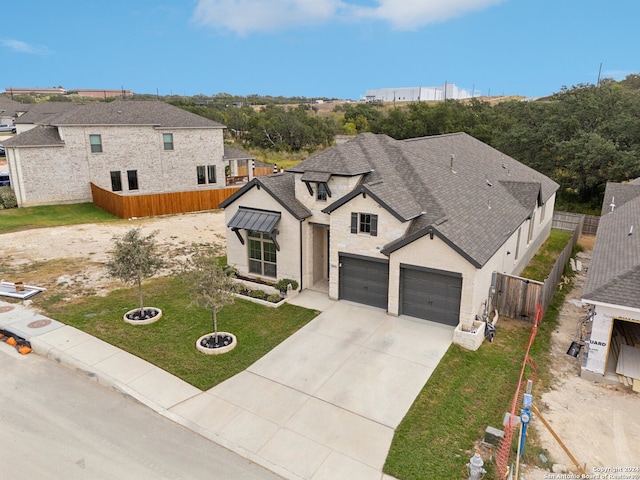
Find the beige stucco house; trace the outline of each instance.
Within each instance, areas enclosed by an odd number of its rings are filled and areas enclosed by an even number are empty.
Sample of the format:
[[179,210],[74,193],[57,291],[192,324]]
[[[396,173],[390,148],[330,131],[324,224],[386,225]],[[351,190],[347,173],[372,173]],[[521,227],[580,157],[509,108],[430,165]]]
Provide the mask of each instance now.
[[405,315],[451,325],[469,325],[482,310],[491,286],[493,271],[518,274],[547,237],[551,228],[557,184],[539,173],[466,134],[454,134],[398,141],[386,136],[367,133],[317,154],[284,173],[254,179],[224,202],[227,227],[227,259],[241,274],[272,280],[290,278],[299,282],[301,288],[325,291],[331,299],[343,299],[382,308],[394,315]]
[[92,200],[90,183],[121,195],[138,195],[220,188],[225,186],[225,167],[234,167],[239,157],[235,154],[226,159],[223,141],[223,125],[160,101],[119,101],[107,103],[97,102],[83,104],[45,103],[35,106],[16,120],[18,134],[4,142],[7,154],[11,184],[20,207],[49,204],[87,202]]

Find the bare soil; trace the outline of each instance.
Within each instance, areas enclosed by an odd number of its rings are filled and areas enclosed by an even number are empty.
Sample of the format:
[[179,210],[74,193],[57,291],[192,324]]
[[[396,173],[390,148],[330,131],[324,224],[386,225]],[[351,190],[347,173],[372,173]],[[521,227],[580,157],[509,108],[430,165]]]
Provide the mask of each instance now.
[[[583,270],[576,273],[573,288],[567,297],[559,316],[559,325],[552,337],[553,382],[549,391],[545,392],[537,402],[542,414],[565,445],[581,465],[586,465],[586,473],[590,475],[598,474],[597,468],[638,468],[630,478],[640,478],[640,397],[629,388],[588,381],[580,377],[582,351],[578,359],[566,353],[576,336],[578,323],[587,313],[587,308],[581,302],[582,291],[592,252],[594,236],[583,236],[579,242],[585,250],[576,256],[582,263]],[[568,471],[577,472],[569,457],[542,423],[534,417],[533,423],[543,447],[549,452],[551,462],[565,466]],[[529,469],[523,478],[529,480],[551,478],[549,470]],[[603,476],[599,478],[615,478]]]
[[140,227],[144,236],[158,230],[156,238],[159,250],[168,262],[168,267],[158,275],[168,275],[177,270],[196,245],[202,246],[225,245],[224,212],[206,212],[201,213],[166,216],[113,223],[89,224],[35,229],[0,235],[2,254],[0,261],[0,280],[11,282],[20,281],[26,284],[38,286],[53,290],[68,298],[95,294],[102,295],[116,287],[122,287],[121,283],[108,277],[105,266],[115,237],[119,237],[134,227]]

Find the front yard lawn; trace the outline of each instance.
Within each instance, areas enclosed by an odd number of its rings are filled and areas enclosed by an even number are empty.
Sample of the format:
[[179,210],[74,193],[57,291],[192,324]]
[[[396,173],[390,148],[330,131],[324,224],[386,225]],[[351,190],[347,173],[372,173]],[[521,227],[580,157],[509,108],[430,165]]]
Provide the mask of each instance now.
[[94,296],[85,297],[78,301],[66,301],[59,296],[50,297],[39,305],[48,316],[86,332],[135,355],[181,378],[199,389],[206,390],[242,371],[315,317],[319,312],[287,304],[277,308],[266,307],[237,298],[234,305],[223,308],[218,315],[218,330],[235,334],[239,343],[233,351],[220,355],[204,355],[196,350],[195,343],[200,336],[213,331],[210,312],[192,305],[189,289],[179,278],[157,278],[143,284],[145,305],[163,309],[163,316],[158,322],[148,325],[131,325],[122,321],[123,314],[137,306],[137,289],[123,289],[114,291],[105,297]]
[[83,203],[79,204],[57,205],[17,208],[0,210],[0,234],[5,233],[36,228],[92,223],[100,223],[112,221],[122,221],[122,220],[98,208],[92,203]]

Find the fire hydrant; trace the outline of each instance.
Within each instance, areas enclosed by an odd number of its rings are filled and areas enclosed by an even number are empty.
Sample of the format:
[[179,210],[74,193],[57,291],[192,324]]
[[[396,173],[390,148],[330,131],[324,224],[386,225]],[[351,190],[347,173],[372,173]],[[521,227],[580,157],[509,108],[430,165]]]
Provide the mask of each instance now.
[[479,480],[485,475],[486,471],[483,467],[484,463],[479,453],[480,452],[476,452],[472,458],[471,456],[470,462],[466,465],[469,470],[469,480]]

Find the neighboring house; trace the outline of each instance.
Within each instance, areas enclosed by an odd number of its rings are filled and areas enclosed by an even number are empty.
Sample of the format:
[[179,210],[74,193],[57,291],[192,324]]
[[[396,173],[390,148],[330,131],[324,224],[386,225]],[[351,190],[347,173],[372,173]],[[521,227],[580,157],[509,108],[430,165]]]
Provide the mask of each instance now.
[[394,315],[402,314],[452,325],[462,322],[467,327],[482,310],[491,286],[493,272],[519,273],[547,237],[551,228],[557,184],[550,179],[464,133],[397,141],[387,136],[366,133],[314,155],[285,173],[254,179],[224,202],[227,228],[227,260],[242,274],[271,280],[290,278],[298,281],[302,289],[310,288],[327,292],[330,298],[348,300],[381,308]]
[[23,105],[8,98],[4,97],[0,97],[0,124],[7,124],[11,125],[17,117]]
[[80,104],[50,102],[35,106],[17,120],[19,133],[5,142],[10,175],[19,206],[84,202],[92,200],[90,183],[109,191],[124,195],[152,194],[222,188],[226,185],[225,168],[238,162],[237,156],[224,160],[223,125],[160,101],[119,101],[107,103],[99,102]]
[[[583,290],[582,300],[593,307],[590,333],[585,342],[585,349],[582,368],[582,376],[600,382],[611,380],[618,383],[618,376],[616,372],[621,351],[628,349],[620,344],[640,344],[640,178],[625,184],[615,183],[607,183],[596,239]],[[640,348],[633,348],[626,353],[640,366]]]

